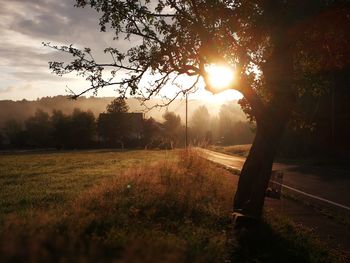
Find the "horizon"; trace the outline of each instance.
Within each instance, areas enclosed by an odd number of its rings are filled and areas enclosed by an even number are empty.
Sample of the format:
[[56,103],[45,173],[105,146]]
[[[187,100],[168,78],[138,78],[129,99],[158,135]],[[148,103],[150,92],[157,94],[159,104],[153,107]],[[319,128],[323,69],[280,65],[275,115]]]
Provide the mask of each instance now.
[[[92,111],[96,117],[101,113],[105,111],[107,104],[111,102],[115,97],[108,97],[84,96],[80,97],[75,101],[68,98],[67,96],[49,96],[38,98],[35,100],[24,100],[26,103],[21,106],[22,100],[0,100],[0,125],[10,119],[24,120],[33,115],[38,108],[51,115],[53,110],[60,110],[67,114],[71,114],[75,108],[81,109],[83,111]],[[142,106],[137,99],[133,97],[126,100],[130,112],[140,112],[144,114],[147,119],[151,117],[158,121],[163,121],[163,115],[166,111],[173,112],[180,116],[182,122],[185,122],[185,99],[176,99],[168,107],[156,107],[150,110],[148,110]],[[235,113],[237,120],[244,121],[248,121],[237,100],[226,101],[222,103],[220,103],[213,101],[207,101],[196,98],[189,98],[189,106],[188,113],[190,118],[191,118],[195,110],[202,106],[206,107],[212,117],[218,116],[220,109],[223,105],[235,105],[236,112]],[[59,99],[59,101],[49,105],[45,104],[35,104],[45,101],[46,99],[51,100]],[[159,99],[153,98],[148,102],[150,106],[155,103],[159,103]],[[2,103],[13,103],[12,108]],[[24,108],[22,107],[25,105],[29,105]],[[192,123],[190,119],[188,123]]]

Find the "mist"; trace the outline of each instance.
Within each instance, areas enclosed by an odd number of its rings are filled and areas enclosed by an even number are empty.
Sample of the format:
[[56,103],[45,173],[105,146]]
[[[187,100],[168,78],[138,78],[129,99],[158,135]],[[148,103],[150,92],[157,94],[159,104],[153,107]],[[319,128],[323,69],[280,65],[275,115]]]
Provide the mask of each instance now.
[[[53,97],[44,97],[33,101],[27,100],[14,101],[10,100],[4,100],[0,101],[0,127],[1,129],[8,120],[15,120],[19,122],[23,122],[30,117],[33,116],[38,109],[51,114],[53,110],[60,110],[65,114],[70,114],[77,108],[83,111],[91,111],[96,116],[105,111],[107,104],[111,102],[114,98],[112,97],[81,97],[76,100],[71,100],[65,96],[57,96]],[[157,107],[150,110],[145,109],[136,98],[128,98],[127,103],[131,112],[144,112],[147,119],[151,117],[158,121],[161,121],[163,116],[166,111],[175,112],[181,119],[183,123],[185,119],[185,100],[176,100],[167,107]],[[217,103],[208,103],[207,101],[197,100],[189,100],[188,113],[190,118],[194,112],[199,106],[206,105],[211,116],[214,116],[218,114],[220,110],[221,104]],[[227,102],[234,110],[235,118],[239,121],[246,121],[245,115],[236,101]],[[147,106],[151,107],[156,104],[162,104],[161,100],[157,99],[152,99],[147,102]]]

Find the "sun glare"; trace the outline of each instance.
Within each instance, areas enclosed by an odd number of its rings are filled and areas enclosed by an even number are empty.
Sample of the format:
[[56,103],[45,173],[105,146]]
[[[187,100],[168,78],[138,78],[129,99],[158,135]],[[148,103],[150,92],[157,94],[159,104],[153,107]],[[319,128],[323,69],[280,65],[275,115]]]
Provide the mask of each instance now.
[[216,89],[220,90],[231,87],[230,86],[234,80],[234,73],[233,69],[227,66],[223,65],[212,64],[206,68],[206,70],[208,74],[208,78],[211,86]]

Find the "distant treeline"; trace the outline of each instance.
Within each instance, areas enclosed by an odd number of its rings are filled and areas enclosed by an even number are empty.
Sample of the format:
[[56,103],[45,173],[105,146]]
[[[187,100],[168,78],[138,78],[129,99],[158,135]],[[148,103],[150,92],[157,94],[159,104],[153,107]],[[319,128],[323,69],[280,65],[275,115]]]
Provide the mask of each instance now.
[[[106,105],[113,99],[101,98],[81,98],[77,101],[70,101],[65,97],[60,96],[51,98],[43,98],[36,101],[0,101],[0,148],[68,148],[113,147],[146,147],[175,147],[184,145],[185,138],[184,115],[184,103],[178,102],[170,108],[168,112],[163,109],[157,113],[162,117],[144,118],[132,116],[129,122],[138,123],[136,132],[126,125],[128,133],[119,133],[124,129],[122,124],[128,117],[109,117],[100,113],[106,110]],[[350,69],[328,73],[331,80],[329,87],[319,94],[304,94],[298,105],[299,110],[292,119],[287,128],[279,149],[279,156],[291,158],[310,158],[322,156],[332,156],[337,159],[348,160],[350,155],[350,110],[349,106],[350,96]],[[246,121],[245,117],[236,101],[226,103],[216,108],[211,105],[202,106],[203,102],[191,100],[189,104],[188,139],[189,144],[196,145],[211,144],[230,145],[251,143],[254,136],[254,125]],[[134,99],[128,99],[127,104],[131,111],[136,111],[138,102]],[[39,110],[35,111],[35,105]]]
[[[80,97],[76,100],[72,100],[65,96],[56,96],[52,97],[47,97],[39,98],[36,100],[26,100],[24,99],[19,101],[5,100],[0,100],[0,130],[8,120],[15,120],[21,122],[23,122],[34,115],[38,108],[51,115],[54,110],[62,111],[63,114],[70,115],[77,108],[83,111],[90,111],[97,117],[101,112],[105,111],[106,107],[115,97]],[[176,100],[166,108],[156,108],[150,111],[147,111],[145,115],[147,118],[151,117],[158,121],[163,121],[162,117],[166,111],[175,112],[184,120],[185,118],[185,100]],[[201,100],[189,99],[188,112],[190,117],[196,109],[205,103],[210,111],[211,115],[217,115],[220,109],[221,105],[214,103],[205,102]],[[131,112],[140,112],[145,109],[136,98],[130,98],[126,100]],[[235,112],[239,120],[245,120],[245,115],[236,101],[230,102],[230,104],[235,105]],[[161,100],[153,98],[147,102],[147,106],[151,107],[157,104],[162,104]]]
[[[53,110],[51,114],[39,109],[30,117],[23,121],[12,119],[7,120],[3,125],[0,135],[0,144],[2,149],[27,149],[40,148],[75,149],[105,147],[127,148],[134,147],[161,148],[170,148],[184,146],[185,140],[185,128],[180,116],[172,112],[165,112],[161,121],[157,121],[153,118],[144,118],[143,113],[130,113],[128,104],[123,99],[117,98],[108,105],[105,112],[101,113],[96,118],[92,111],[85,111],[75,108],[71,114],[66,114],[60,110]],[[189,121],[188,136],[188,143],[194,145],[219,144],[229,145],[236,144],[251,143],[253,136],[253,128],[249,123],[241,121],[241,116],[237,116],[237,103],[229,103],[221,106],[218,116],[211,116],[206,106],[197,107]]]

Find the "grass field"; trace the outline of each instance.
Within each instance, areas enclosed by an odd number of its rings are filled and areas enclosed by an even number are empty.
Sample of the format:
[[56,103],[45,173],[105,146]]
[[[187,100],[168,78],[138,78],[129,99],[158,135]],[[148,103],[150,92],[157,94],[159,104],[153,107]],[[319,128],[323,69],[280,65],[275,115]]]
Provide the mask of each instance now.
[[141,167],[151,163],[166,159],[174,159],[174,155],[163,151],[131,151],[123,152],[101,151],[79,151],[75,152],[38,154],[4,155],[0,156],[0,185],[1,189],[0,196],[0,218],[5,214],[12,212],[20,213],[35,208],[40,208],[44,209],[63,204],[82,193],[86,189],[94,185],[105,178],[111,178],[132,167]]
[[0,156],[1,215],[0,220],[0,257],[2,262],[48,262],[52,261],[87,262],[212,262],[330,262],[334,259],[325,250],[292,224],[270,212],[267,220],[260,223],[253,231],[233,232],[230,215],[233,196],[237,178],[226,171],[202,159],[195,152],[135,151],[122,152],[97,151],[60,153],[39,154],[5,155]]

